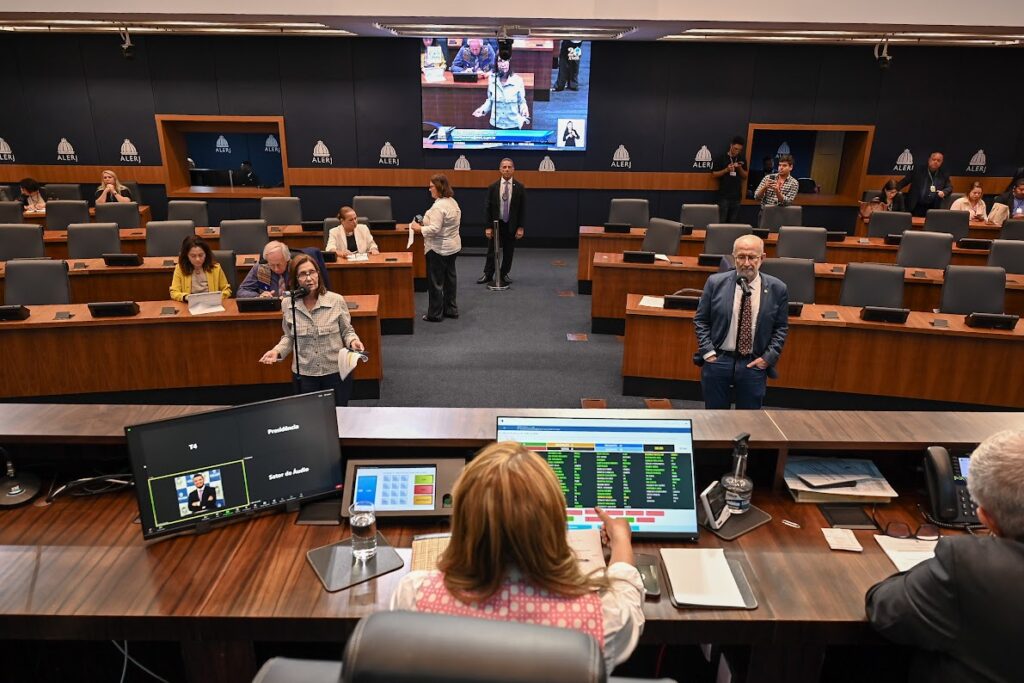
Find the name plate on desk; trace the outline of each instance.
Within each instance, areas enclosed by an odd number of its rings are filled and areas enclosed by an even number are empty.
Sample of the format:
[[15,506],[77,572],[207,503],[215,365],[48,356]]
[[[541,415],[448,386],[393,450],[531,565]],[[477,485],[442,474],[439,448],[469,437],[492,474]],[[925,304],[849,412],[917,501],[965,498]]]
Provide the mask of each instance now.
[[629,223],[604,223],[604,233],[627,234],[630,232],[631,227]]
[[888,245],[900,245],[902,240],[902,234],[887,234],[884,239],[884,243]]
[[976,238],[962,238],[957,242],[957,246],[963,249],[990,250],[992,246],[992,240]]
[[649,264],[655,262],[655,256],[654,252],[642,251],[623,251],[623,261],[627,263],[644,263]]
[[720,267],[724,255],[718,254],[710,254],[702,253],[698,255],[698,266]]
[[968,327],[977,328],[984,328],[1006,330],[1011,330],[1015,329],[1019,316],[1015,315],[986,313],[970,313],[965,318],[965,323]]
[[132,253],[104,253],[102,256],[104,263],[108,266],[138,266],[143,264],[143,258],[140,254]]
[[0,321],[17,320],[23,320],[28,318],[30,314],[29,309],[23,305],[4,305],[0,307]]
[[752,228],[752,234],[758,237],[763,240],[768,238],[771,234],[771,230],[767,228]]
[[695,310],[698,308],[700,297],[691,295],[666,295],[664,298],[664,309],[687,310]]
[[788,303],[788,317],[799,317],[802,313],[804,303],[800,302],[792,301]]
[[266,312],[281,311],[281,299],[277,297],[257,297],[255,298],[244,298],[236,299],[237,310],[241,313]]
[[826,231],[826,242],[843,242],[849,234],[844,231]]
[[87,304],[91,314],[94,318],[107,317],[115,317],[134,316],[139,314],[140,310],[139,305],[133,301],[119,301],[115,302],[95,302]]
[[864,306],[860,312],[860,319],[867,321],[898,323],[902,324],[905,323],[910,313],[910,309],[873,306]]

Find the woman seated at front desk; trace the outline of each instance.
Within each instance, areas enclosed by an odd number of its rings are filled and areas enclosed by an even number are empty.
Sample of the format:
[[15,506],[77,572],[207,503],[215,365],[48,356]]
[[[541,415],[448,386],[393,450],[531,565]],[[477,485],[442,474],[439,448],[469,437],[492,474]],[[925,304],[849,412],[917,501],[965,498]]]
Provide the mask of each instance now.
[[357,222],[357,216],[355,210],[348,206],[342,206],[338,213],[340,225],[330,230],[325,252],[335,252],[343,256],[353,253],[361,253],[378,254],[379,250],[368,227]]
[[132,196],[129,188],[121,183],[115,173],[111,170],[103,170],[101,177],[101,182],[96,190],[95,201],[96,204],[114,203],[128,203],[136,200]]
[[25,211],[36,212],[41,212],[45,211],[46,198],[45,191],[38,181],[30,177],[26,177],[20,181],[20,199]]
[[207,242],[200,237],[195,235],[184,238],[170,286],[170,297],[177,301],[187,301],[190,294],[194,294],[220,291],[225,299],[231,295],[231,287],[221,266],[217,263]]

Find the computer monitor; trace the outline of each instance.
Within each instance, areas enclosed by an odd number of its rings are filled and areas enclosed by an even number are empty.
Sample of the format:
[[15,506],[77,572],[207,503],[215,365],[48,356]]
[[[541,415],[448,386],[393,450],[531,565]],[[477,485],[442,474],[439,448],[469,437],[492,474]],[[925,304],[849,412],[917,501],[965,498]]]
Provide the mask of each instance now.
[[144,537],[149,539],[219,523],[331,494],[341,489],[343,471],[333,390],[311,393],[125,427]]
[[604,508],[610,516],[626,516],[634,534],[641,537],[669,537],[679,540],[697,540],[698,529],[693,461],[692,422],[685,419],[664,419],[513,417],[497,417],[497,441],[515,441],[541,456],[552,466],[566,498],[568,528],[573,529],[599,528],[602,524],[592,509],[596,505]]

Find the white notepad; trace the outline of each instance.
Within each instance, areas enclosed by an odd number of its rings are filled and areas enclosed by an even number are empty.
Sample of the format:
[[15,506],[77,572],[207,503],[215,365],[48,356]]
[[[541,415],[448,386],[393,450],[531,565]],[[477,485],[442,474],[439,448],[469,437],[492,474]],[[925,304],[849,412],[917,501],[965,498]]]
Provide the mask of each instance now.
[[874,535],[875,540],[900,572],[907,571],[920,563],[933,557],[937,541],[929,541],[912,538],[903,539],[880,535]]
[[199,315],[218,312],[222,312],[225,310],[222,304],[222,300],[223,296],[221,291],[195,294],[190,294],[188,298],[189,315]]
[[696,549],[662,548],[660,552],[667,574],[674,604],[704,607],[722,607],[743,608],[747,606],[724,554],[724,549]]

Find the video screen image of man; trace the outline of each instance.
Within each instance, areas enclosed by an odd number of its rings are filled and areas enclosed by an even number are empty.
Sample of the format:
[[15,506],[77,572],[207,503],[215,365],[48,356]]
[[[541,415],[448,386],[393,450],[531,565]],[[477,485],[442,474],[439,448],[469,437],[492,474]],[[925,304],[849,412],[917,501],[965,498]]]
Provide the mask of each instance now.
[[[215,510],[218,506],[218,488],[207,482],[207,473],[195,473],[191,478],[180,477],[175,480],[177,485],[179,480],[183,483],[191,480],[192,486],[184,489],[186,493],[186,505],[188,513]],[[220,470],[213,470],[209,475],[210,480],[219,479]],[[184,490],[178,485],[179,497]]]

